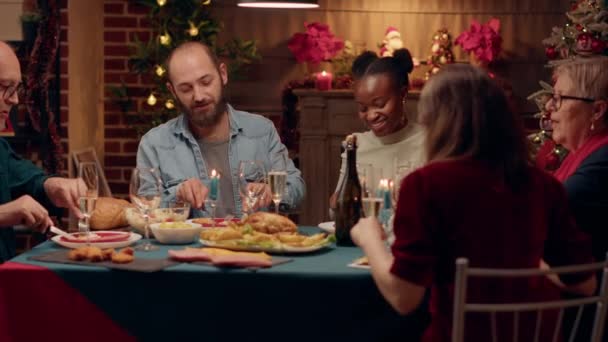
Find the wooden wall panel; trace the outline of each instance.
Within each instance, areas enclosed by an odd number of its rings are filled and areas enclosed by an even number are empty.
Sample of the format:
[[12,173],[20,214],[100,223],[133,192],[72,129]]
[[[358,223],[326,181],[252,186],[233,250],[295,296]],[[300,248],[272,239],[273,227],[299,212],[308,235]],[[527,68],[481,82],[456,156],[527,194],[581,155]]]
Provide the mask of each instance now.
[[[297,64],[287,48],[287,42],[294,33],[303,31],[303,22],[319,21],[328,24],[337,36],[353,41],[364,42],[368,49],[377,50],[376,44],[382,40],[386,27],[390,25],[400,28],[405,44],[416,57],[425,59],[429,52],[432,34],[440,27],[447,27],[455,38],[459,33],[468,28],[473,19],[486,22],[491,16],[501,19],[504,54],[509,62],[508,74],[513,84],[516,95],[522,99],[537,88],[539,79],[547,79],[549,74],[544,65],[546,61],[541,41],[549,35],[552,26],[565,24],[565,12],[569,7],[569,0],[517,0],[513,1],[491,0],[320,0],[320,9],[308,10],[254,9],[237,7],[235,0],[215,2],[216,16],[226,24],[220,39],[235,37],[257,40],[264,61],[252,67],[249,81],[231,83],[231,98],[234,103],[244,106],[280,108],[280,91],[288,81],[303,77],[306,68]],[[466,56],[458,46],[453,49],[458,60],[467,60]],[[426,71],[422,69],[415,72],[420,75]],[[527,110],[533,110],[532,104],[528,104]]]

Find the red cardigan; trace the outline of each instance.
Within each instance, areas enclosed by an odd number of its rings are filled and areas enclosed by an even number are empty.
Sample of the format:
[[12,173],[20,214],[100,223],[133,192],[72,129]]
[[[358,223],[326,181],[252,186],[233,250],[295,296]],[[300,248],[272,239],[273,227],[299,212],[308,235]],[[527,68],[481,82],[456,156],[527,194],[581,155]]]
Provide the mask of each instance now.
[[[449,341],[451,334],[455,264],[456,257],[468,257],[471,267],[522,268],[538,267],[541,257],[552,266],[591,262],[590,243],[587,235],[578,230],[568,208],[565,193],[561,184],[546,172],[529,167],[530,183],[516,193],[502,183],[499,177],[480,161],[459,160],[433,163],[410,174],[401,185],[394,226],[396,240],[391,248],[395,259],[391,272],[401,278],[431,289],[430,310],[433,319],[425,334],[424,341]],[[559,291],[544,278],[528,279],[520,280],[483,280],[472,279],[469,283],[468,299],[478,302],[525,301],[559,298]],[[491,340],[489,315],[470,315],[466,316],[465,340],[476,341]],[[509,339],[513,325],[510,318],[499,316],[498,336]],[[552,329],[550,315],[543,313],[543,331]],[[534,325],[527,326],[528,319],[524,319],[520,332],[533,334]],[[561,279],[565,282],[577,282],[585,279],[585,275]]]

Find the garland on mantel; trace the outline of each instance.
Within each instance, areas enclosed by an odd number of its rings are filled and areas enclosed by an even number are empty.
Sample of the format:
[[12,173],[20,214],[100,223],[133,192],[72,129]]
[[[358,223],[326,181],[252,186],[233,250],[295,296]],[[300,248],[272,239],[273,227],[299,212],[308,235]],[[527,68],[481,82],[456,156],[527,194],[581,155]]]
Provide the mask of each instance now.
[[56,114],[51,107],[49,99],[49,79],[55,65],[59,44],[60,22],[60,14],[57,0],[49,0],[39,3],[44,4],[41,9],[43,13],[31,54],[27,63],[25,103],[33,128],[42,134],[44,130],[41,126],[41,121],[43,113],[47,115],[46,129],[49,135],[50,145],[43,162],[45,169],[52,173],[56,173],[60,167],[59,158],[63,151],[55,120]]
[[[282,102],[283,116],[282,116],[280,133],[282,141],[290,152],[293,159],[298,155],[299,149],[299,134],[298,125],[299,119],[298,102],[298,98],[293,91],[295,89],[311,89],[315,88],[315,80],[313,76],[300,80],[293,80],[288,83],[283,90],[282,95]],[[332,89],[351,89],[353,80],[349,74],[335,78],[332,82]]]

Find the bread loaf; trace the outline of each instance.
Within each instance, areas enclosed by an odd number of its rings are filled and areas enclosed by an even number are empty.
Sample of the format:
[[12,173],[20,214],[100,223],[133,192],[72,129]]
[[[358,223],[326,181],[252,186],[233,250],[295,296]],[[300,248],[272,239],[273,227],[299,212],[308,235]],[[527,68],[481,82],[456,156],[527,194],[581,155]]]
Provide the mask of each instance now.
[[127,226],[128,224],[125,214],[125,208],[132,207],[132,204],[125,200],[108,197],[99,197],[96,202],[95,209],[92,214],[90,220],[90,227],[94,230],[103,230]]
[[267,212],[256,212],[256,213],[249,215],[244,222],[250,224],[254,230],[264,233],[272,234],[276,233],[289,232],[297,232],[297,228],[296,224],[287,217]]

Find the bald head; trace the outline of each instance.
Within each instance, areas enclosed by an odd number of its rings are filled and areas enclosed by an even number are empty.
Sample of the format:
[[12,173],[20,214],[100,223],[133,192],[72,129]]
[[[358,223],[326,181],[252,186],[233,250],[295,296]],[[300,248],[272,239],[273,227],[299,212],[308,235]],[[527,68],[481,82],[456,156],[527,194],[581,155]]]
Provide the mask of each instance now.
[[19,101],[17,89],[21,81],[21,73],[19,60],[11,47],[4,42],[0,41],[0,126],[2,126],[7,118],[13,106],[19,103]]
[[4,42],[0,41],[0,81],[7,83],[9,81],[18,83],[21,79],[21,73],[19,61],[11,46]]
[[195,59],[202,58],[207,63],[211,63],[215,69],[219,70],[220,64],[219,60],[207,45],[197,41],[188,41],[177,46],[170,54],[165,62],[167,68],[169,80],[171,81],[172,71],[174,68],[172,61],[177,60],[181,63],[185,59]]

